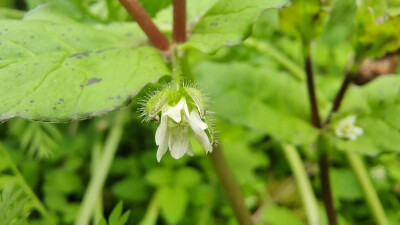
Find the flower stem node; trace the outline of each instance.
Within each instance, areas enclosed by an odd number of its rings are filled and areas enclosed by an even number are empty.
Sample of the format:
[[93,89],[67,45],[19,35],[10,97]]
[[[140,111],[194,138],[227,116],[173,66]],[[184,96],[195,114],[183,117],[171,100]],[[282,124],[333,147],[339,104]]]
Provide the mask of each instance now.
[[344,118],[338,122],[338,123],[335,127],[335,132],[338,137],[350,140],[354,140],[358,138],[357,137],[362,135],[364,132],[362,128],[355,125],[356,120],[356,116],[349,116],[345,118]]
[[[182,87],[178,89],[168,87],[158,92],[147,101],[145,108],[145,113],[148,120],[153,120],[160,121],[160,124],[156,132],[155,140],[158,147],[157,154],[157,159],[159,162],[169,148],[172,157],[178,159],[187,154],[193,156],[193,150],[190,141],[190,130],[192,130],[196,139],[203,147],[208,154],[212,151],[213,139],[213,132],[206,116],[205,103],[202,93],[194,87]],[[159,114],[161,114],[161,121],[159,115]]]

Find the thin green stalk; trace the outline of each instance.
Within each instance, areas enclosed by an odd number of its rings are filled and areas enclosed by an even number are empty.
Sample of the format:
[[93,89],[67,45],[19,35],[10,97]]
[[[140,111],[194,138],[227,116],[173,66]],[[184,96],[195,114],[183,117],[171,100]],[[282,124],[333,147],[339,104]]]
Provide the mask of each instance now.
[[249,212],[245,205],[243,196],[239,187],[235,179],[231,169],[228,164],[223,153],[222,149],[219,147],[214,147],[213,152],[209,155],[209,159],[211,160],[213,167],[222,185],[223,189],[227,196],[230,204],[232,208],[237,220],[240,225],[254,225],[252,220]]
[[[94,145],[93,147],[92,154],[92,159],[91,171],[92,175],[95,174],[96,169],[100,166],[100,164],[102,153],[102,148],[101,141],[99,140],[97,140]],[[98,196],[97,202],[94,213],[93,225],[97,225],[98,221],[100,221],[103,217],[103,199],[102,194],[101,192]]]
[[247,46],[252,47],[257,49],[263,53],[268,55],[274,59],[288,69],[295,78],[301,81],[304,81],[306,76],[301,66],[298,65],[278,50],[268,43],[266,42],[262,42],[252,38],[249,38],[243,43]]
[[176,88],[178,89],[182,86],[181,82],[182,70],[181,62],[178,51],[174,45],[173,49],[172,62],[173,83],[174,82]]
[[148,206],[146,213],[144,217],[139,224],[140,225],[155,225],[157,221],[158,215],[159,217],[160,205],[160,189],[159,189],[154,193],[149,205]]
[[121,110],[117,115],[116,121],[111,129],[108,137],[105,143],[104,150],[97,168],[89,183],[88,187],[85,193],[83,201],[77,218],[74,225],[88,225],[92,215],[93,215],[96,203],[104,185],[109,169],[114,158],[116,153],[117,148],[122,136],[123,130],[123,120],[124,114]]
[[19,170],[12,160],[6,149],[0,144],[0,148],[4,155],[7,160],[10,167],[17,179],[20,185],[21,185],[25,192],[29,197],[29,198],[33,200],[35,208],[37,209],[42,216],[46,219],[49,224],[55,224],[54,218],[51,215],[47,210],[43,204],[32,190]]
[[369,177],[366,169],[360,156],[353,153],[346,153],[346,156],[351,166],[354,171],[364,193],[368,204],[372,212],[372,214],[375,220],[376,224],[381,225],[390,225],[390,224],[385,214],[384,210],[380,201],[373,185]]
[[299,155],[296,148],[292,145],[287,144],[283,144],[282,147],[284,153],[295,177],[303,203],[305,207],[307,217],[310,225],[320,225],[319,221],[318,208],[317,201],[313,193],[312,187],[308,177],[307,173]]

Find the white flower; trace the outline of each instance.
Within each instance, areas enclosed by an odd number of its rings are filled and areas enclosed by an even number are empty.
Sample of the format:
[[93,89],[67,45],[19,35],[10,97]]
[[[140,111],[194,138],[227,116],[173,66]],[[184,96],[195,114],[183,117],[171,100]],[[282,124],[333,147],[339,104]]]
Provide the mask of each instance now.
[[157,155],[157,159],[160,163],[161,158],[166,152],[169,147],[172,158],[178,159],[182,157],[185,153],[192,156],[193,154],[193,150],[189,138],[189,126],[192,129],[198,142],[203,146],[207,153],[212,152],[212,146],[205,130],[208,129],[208,125],[201,119],[197,108],[195,106],[190,112],[185,98],[183,96],[175,106],[165,105],[162,110],[161,115],[161,122],[156,132],[155,141],[158,146]]
[[364,133],[363,129],[359,127],[355,126],[356,116],[349,116],[339,121],[339,122],[335,127],[335,132],[337,136],[343,138],[351,140],[355,140],[356,138]]

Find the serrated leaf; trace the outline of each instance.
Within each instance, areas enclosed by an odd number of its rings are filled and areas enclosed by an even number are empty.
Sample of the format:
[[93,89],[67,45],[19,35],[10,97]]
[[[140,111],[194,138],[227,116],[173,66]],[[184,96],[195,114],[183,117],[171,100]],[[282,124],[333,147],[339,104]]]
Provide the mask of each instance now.
[[[199,83],[204,87],[209,87],[206,91],[211,99],[210,110],[216,112],[217,116],[231,122],[263,132],[270,135],[279,140],[291,143],[300,144],[309,143],[315,140],[318,132],[310,123],[308,100],[305,84],[294,79],[287,74],[283,74],[268,68],[257,69],[242,63],[233,63],[226,65],[206,62],[198,65],[194,68],[194,72],[197,76]],[[319,100],[322,111],[326,112],[329,106],[327,101],[322,98]],[[234,104],[225,104],[228,102],[234,102]]]
[[186,192],[183,188],[179,187],[163,187],[160,191],[160,199],[162,216],[165,218],[169,225],[170,224],[178,224],[183,218],[184,217],[187,206],[188,201]]
[[186,43],[185,43],[180,47],[184,49],[189,49],[194,48],[206,53],[214,53],[219,47],[240,44],[250,33],[252,25],[262,12],[267,9],[284,7],[290,4],[291,0],[272,0],[268,1],[260,0],[250,0],[246,1],[236,0],[220,0],[212,7],[207,12],[194,27],[193,34]]
[[47,8],[44,12],[32,12],[32,17],[22,21],[8,20],[0,21],[0,59],[0,122],[15,117],[19,117],[32,120],[60,122],[86,118],[103,114],[121,107],[126,104],[148,83],[157,81],[160,77],[169,73],[158,51],[150,47],[142,47],[135,49],[131,47],[130,38],[101,30],[89,25],[80,24],[73,21],[56,22],[34,19],[41,18],[38,14],[48,12]]

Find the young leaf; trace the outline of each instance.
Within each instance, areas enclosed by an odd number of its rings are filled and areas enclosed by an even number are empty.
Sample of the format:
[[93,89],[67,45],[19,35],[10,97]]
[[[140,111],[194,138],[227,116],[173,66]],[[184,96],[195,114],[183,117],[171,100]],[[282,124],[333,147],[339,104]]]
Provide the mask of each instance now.
[[188,200],[186,191],[183,188],[179,187],[173,187],[175,188],[167,187],[163,187],[160,191],[161,205],[162,215],[166,220],[169,224],[179,224],[179,223],[183,218],[184,217],[187,206]]
[[41,12],[34,11],[24,21],[6,20],[0,21],[0,114],[0,122],[15,117],[19,117],[32,120],[60,122],[86,118],[103,114],[121,107],[126,104],[148,83],[157,81],[160,77],[169,73],[161,57],[155,49],[149,47],[131,48],[129,38],[102,30],[92,26],[77,23],[72,20],[53,20],[54,14],[51,21],[44,20]]
[[115,206],[108,219],[108,223],[103,217],[98,223],[98,225],[122,225],[126,224],[130,214],[130,211],[128,211],[124,213],[122,213],[123,208],[123,204],[121,200],[117,205],[118,206]]
[[25,220],[28,215],[29,214],[24,211],[24,207],[28,199],[23,196],[23,189],[15,188],[15,184],[11,181],[4,189],[1,196],[0,203],[0,218],[1,224],[7,225],[11,225],[22,224]]
[[250,0],[246,1],[236,0],[220,0],[203,16],[194,28],[193,34],[186,43],[184,43],[180,48],[187,49],[194,48],[206,53],[214,53],[219,47],[240,44],[250,33],[252,25],[262,12],[267,9],[284,7],[290,4],[290,0],[271,0],[267,1],[261,0]]

